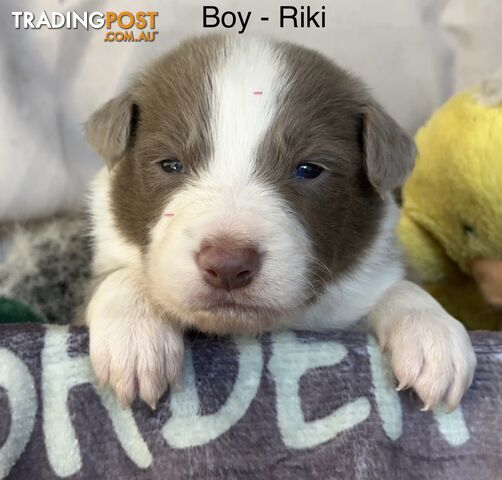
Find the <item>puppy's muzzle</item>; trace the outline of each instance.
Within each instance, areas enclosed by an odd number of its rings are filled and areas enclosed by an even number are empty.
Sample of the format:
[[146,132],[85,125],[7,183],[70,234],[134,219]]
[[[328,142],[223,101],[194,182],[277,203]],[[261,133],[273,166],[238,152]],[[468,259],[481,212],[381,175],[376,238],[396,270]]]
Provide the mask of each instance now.
[[212,287],[229,291],[247,286],[252,282],[258,270],[260,263],[259,254],[255,248],[232,248],[228,246],[206,245],[200,251],[196,258],[197,265],[204,281]]

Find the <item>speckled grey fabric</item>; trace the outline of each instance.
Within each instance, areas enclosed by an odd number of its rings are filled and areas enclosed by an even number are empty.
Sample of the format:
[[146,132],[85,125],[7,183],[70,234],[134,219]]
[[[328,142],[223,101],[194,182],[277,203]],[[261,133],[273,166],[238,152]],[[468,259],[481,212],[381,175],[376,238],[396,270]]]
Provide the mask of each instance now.
[[59,217],[43,222],[11,226],[4,236],[4,260],[0,267],[0,295],[21,301],[29,305],[51,323],[63,324],[70,323],[75,316],[78,307],[82,304],[85,294],[85,287],[90,275],[91,248],[89,238],[86,234],[86,222],[83,214],[74,214]]

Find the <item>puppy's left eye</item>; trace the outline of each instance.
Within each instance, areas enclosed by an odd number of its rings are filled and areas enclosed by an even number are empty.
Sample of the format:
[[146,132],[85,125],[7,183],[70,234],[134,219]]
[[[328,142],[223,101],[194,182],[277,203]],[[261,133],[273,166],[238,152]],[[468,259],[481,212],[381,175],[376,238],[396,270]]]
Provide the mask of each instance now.
[[183,164],[180,161],[176,160],[163,160],[159,162],[159,164],[163,171],[167,173],[185,173],[185,169]]
[[297,166],[293,172],[293,178],[309,179],[313,179],[318,177],[325,170],[320,166],[315,164],[309,163],[302,163]]

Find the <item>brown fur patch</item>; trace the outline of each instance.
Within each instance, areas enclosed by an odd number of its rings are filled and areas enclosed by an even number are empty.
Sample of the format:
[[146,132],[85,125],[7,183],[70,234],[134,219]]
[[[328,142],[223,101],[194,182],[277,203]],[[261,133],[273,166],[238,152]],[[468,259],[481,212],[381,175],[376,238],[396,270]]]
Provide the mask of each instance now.
[[[311,279],[316,291],[326,282],[346,272],[357,260],[374,239],[382,213],[383,201],[371,185],[365,172],[364,157],[360,140],[362,124],[362,106],[369,100],[360,82],[315,52],[296,46],[281,43],[277,47],[282,50],[290,72],[289,86],[280,101],[281,107],[258,152],[259,173],[265,181],[272,182],[281,192],[298,216],[313,242],[315,263]],[[291,175],[295,167],[302,162],[316,163],[326,168],[320,177],[310,180],[294,179]]]
[[144,248],[149,242],[149,230],[160,217],[169,198],[185,183],[187,176],[182,174],[162,175],[158,163],[162,159],[176,159],[182,162],[188,171],[193,173],[211,155],[211,127],[209,123],[211,94],[211,75],[219,56],[225,54],[224,37],[212,36],[201,40],[195,39],[183,43],[176,49],[163,56],[142,73],[130,90],[130,97],[137,110],[137,124],[134,129],[134,137],[123,157],[112,172],[113,176],[111,195],[113,209],[118,227],[128,240]]

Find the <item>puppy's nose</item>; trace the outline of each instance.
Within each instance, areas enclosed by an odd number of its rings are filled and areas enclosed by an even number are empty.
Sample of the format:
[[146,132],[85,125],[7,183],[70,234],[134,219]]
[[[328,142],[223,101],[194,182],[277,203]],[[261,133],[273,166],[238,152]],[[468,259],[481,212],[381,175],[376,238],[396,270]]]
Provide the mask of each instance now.
[[259,257],[257,251],[251,248],[232,248],[213,246],[206,246],[201,249],[197,258],[198,266],[206,283],[214,287],[229,290],[240,288],[250,284],[259,266]]

